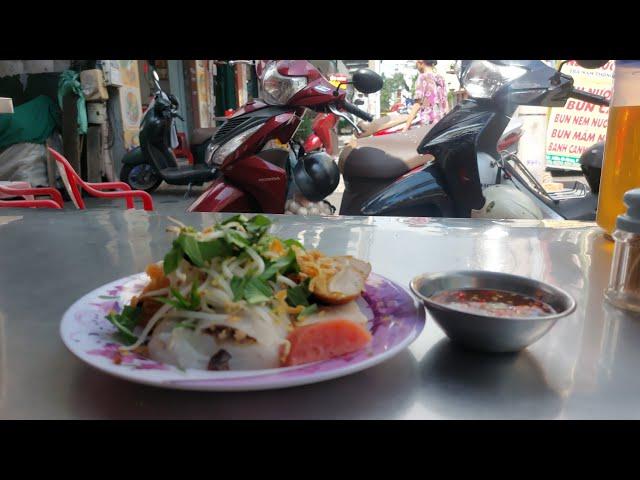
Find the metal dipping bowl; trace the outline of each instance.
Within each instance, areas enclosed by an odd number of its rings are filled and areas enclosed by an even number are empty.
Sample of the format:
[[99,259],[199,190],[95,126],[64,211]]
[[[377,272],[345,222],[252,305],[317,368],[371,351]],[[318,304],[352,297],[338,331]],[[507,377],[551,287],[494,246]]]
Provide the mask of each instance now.
[[[529,278],[503,273],[484,271],[454,271],[420,275],[411,280],[410,287],[413,293],[422,300],[430,315],[451,340],[473,350],[498,353],[520,351],[535,342],[548,332],[559,319],[572,313],[576,307],[575,301],[568,293],[554,286]],[[534,317],[499,317],[468,312],[450,307],[431,301],[431,297],[440,291],[457,289],[490,289],[501,290],[536,298],[550,305],[557,313],[546,316]]]

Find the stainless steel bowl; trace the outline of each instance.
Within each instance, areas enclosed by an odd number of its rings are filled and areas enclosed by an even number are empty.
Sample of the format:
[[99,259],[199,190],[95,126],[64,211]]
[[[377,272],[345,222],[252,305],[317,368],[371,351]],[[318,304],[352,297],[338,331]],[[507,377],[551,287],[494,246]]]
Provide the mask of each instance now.
[[[480,271],[455,271],[420,275],[412,280],[410,286],[414,294],[421,299],[434,320],[445,332],[450,339],[471,349],[489,352],[515,352],[527,347],[539,339],[551,329],[557,320],[572,313],[576,307],[575,301],[568,293],[554,286],[529,278],[496,272]],[[556,314],[538,317],[498,317],[461,311],[431,301],[430,297],[439,292],[453,289],[494,289],[507,291],[537,298],[554,308]]]

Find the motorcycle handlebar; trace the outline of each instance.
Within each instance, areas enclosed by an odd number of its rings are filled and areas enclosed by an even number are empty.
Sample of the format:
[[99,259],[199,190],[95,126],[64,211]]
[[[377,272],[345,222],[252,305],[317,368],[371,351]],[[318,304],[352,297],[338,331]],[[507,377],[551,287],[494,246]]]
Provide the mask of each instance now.
[[586,92],[581,90],[573,89],[569,96],[573,98],[597,105],[604,106],[610,106],[609,100],[604,97]]
[[362,110],[355,105],[347,101],[343,101],[343,106],[344,110],[366,121],[370,122],[374,120],[374,117],[368,113]]

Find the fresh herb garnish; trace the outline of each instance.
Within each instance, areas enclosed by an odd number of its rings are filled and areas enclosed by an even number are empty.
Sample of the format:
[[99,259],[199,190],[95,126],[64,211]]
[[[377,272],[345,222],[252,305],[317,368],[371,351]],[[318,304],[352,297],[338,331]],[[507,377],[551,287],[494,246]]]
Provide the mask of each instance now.
[[304,248],[302,244],[298,241],[294,239],[287,239],[282,242],[286,245],[286,246],[291,247],[295,245],[296,246],[304,250]]
[[249,241],[236,230],[229,229],[225,233],[225,239],[231,244],[236,246],[242,250],[250,246]]
[[182,234],[178,238],[178,242],[182,249],[184,253],[192,264],[200,268],[204,266],[204,260],[200,251],[199,243],[194,236]]
[[284,274],[291,272],[298,272],[299,270],[295,253],[291,249],[288,254],[274,261],[266,263],[266,267],[264,271],[260,276],[261,279],[266,281],[271,279],[279,273]]
[[197,310],[200,306],[200,296],[197,290],[197,284],[193,282],[188,298],[186,298],[175,288],[171,287],[170,291],[174,298],[154,297],[154,300],[170,305],[177,309],[184,310]]
[[119,314],[114,311],[110,312],[106,317],[118,330],[119,335],[125,344],[134,344],[138,337],[132,332],[137,325],[142,311],[140,306],[135,308],[130,306],[125,306],[120,314]]
[[227,257],[233,254],[231,245],[223,239],[216,239],[208,241],[198,241],[195,237],[182,232],[173,243],[172,249],[165,256],[163,269],[166,276],[177,269],[180,259],[184,258],[196,266],[201,268],[205,266],[205,262],[209,261],[216,257]]
[[183,252],[179,243],[176,239],[172,244],[172,249],[165,255],[163,265],[163,270],[165,275],[168,275],[177,269],[180,260],[183,256]]
[[258,277],[252,277],[247,282],[244,288],[244,297],[247,302],[251,304],[255,304],[268,301],[273,294],[272,288],[263,280]]
[[237,215],[232,216],[221,222],[220,221],[221,226],[229,223],[236,222],[241,224],[245,224],[248,220],[249,219],[245,216],[241,214],[237,214]]
[[244,299],[251,304],[255,304],[268,301],[273,294],[272,288],[263,280],[259,277],[240,277],[234,276],[231,280],[230,285],[233,295],[233,300],[237,302]]
[[256,215],[250,219],[245,225],[246,230],[250,233],[256,238],[262,236],[268,230],[272,223],[268,218],[262,215]]
[[214,258],[219,257],[227,257],[233,254],[231,246],[222,238],[214,240],[198,242],[198,246],[201,256],[204,261],[208,261]]
[[233,293],[233,300],[237,302],[241,300],[244,296],[244,290],[246,283],[248,279],[245,277],[241,277],[235,276],[231,279],[230,286]]
[[287,289],[287,295],[286,300],[289,305],[293,307],[296,307],[300,305],[305,306],[309,306],[308,299],[310,295],[310,292],[308,287],[310,282],[310,278],[307,278],[297,286]]

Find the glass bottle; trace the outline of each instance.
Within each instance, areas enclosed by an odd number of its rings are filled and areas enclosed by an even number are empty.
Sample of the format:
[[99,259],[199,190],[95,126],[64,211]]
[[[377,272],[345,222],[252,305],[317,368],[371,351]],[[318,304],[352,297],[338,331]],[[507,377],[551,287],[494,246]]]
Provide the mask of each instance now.
[[624,212],[623,197],[625,192],[640,186],[640,60],[617,60],[615,65],[613,95],[609,112],[604,158],[603,162],[596,220],[599,226],[610,235],[614,230],[617,216]]
[[616,307],[640,313],[640,188],[629,191],[625,194],[623,199],[624,203],[628,208],[627,212],[617,217],[615,230],[613,236],[615,243],[608,287],[605,292],[605,298]]

